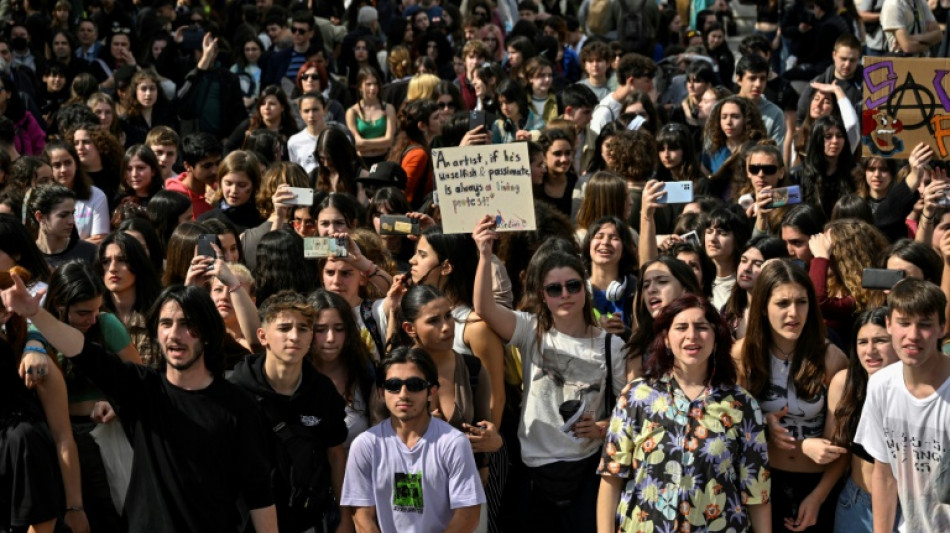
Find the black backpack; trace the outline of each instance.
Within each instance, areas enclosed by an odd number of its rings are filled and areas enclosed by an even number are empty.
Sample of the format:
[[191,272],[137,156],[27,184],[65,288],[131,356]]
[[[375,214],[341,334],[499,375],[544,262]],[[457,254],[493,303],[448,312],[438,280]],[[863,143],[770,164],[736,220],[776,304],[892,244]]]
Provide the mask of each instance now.
[[288,499],[285,504],[297,513],[316,517],[329,508],[332,497],[329,466],[326,456],[326,446],[298,421],[287,422],[262,396],[256,396],[258,403],[264,412],[268,423],[277,439],[276,454],[277,459],[272,472],[272,487],[285,486],[289,487]]
[[655,28],[653,28],[649,18],[647,0],[619,0],[623,2],[624,12],[617,27],[617,40],[627,49],[652,58],[652,45],[655,38]]

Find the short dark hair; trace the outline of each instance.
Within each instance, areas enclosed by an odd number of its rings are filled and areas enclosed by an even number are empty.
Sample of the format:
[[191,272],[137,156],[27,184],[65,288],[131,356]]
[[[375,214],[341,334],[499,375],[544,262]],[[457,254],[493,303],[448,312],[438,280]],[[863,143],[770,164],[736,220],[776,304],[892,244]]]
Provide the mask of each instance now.
[[893,317],[893,312],[898,311],[905,315],[921,317],[927,317],[936,314],[941,325],[946,323],[945,311],[947,303],[947,298],[938,286],[928,281],[913,279],[904,279],[896,284],[887,297],[888,314],[889,318]]
[[646,76],[652,78],[655,74],[657,70],[657,64],[651,59],[638,53],[627,53],[621,57],[617,72],[617,82],[622,85],[631,77],[637,78]]
[[575,83],[565,88],[560,94],[562,103],[564,107],[581,108],[593,108],[597,106],[599,102],[595,94],[589,86],[579,83]]
[[738,78],[741,79],[747,74],[758,74],[763,73],[768,74],[770,67],[768,61],[764,58],[757,54],[752,54],[748,55],[745,55],[737,62],[735,71]]
[[192,334],[201,340],[203,345],[203,355],[205,367],[215,376],[219,376],[223,370],[223,344],[226,333],[223,321],[214,304],[208,291],[200,287],[179,285],[175,284],[165,288],[155,301],[148,314],[147,324],[149,333],[152,338],[157,338],[158,324],[161,310],[165,303],[173,301],[179,305],[188,323]]
[[11,146],[15,143],[16,131],[15,123],[9,118],[4,115],[0,115],[0,144]]
[[849,33],[844,33],[835,41],[833,50],[836,51],[841,47],[845,47],[857,50],[860,52],[862,51],[862,44],[853,34]]
[[755,33],[757,34],[751,34],[743,38],[739,46],[739,52],[741,56],[760,54],[770,55],[772,53],[771,44],[767,38],[764,35]]
[[745,248],[746,243],[751,236],[751,228],[747,217],[741,216],[732,209],[728,207],[722,207],[714,210],[708,217],[703,225],[703,241],[705,244],[705,231],[710,228],[723,230],[731,232],[734,237],[733,261],[738,265],[742,252]]
[[439,387],[437,367],[429,354],[423,348],[409,347],[404,346],[393,349],[379,365],[379,370],[377,373],[377,385],[381,388],[386,378],[389,368],[398,364],[414,364],[422,373],[425,380],[432,386]]
[[295,291],[287,290],[282,290],[266,298],[261,305],[259,311],[260,319],[262,324],[267,324],[273,320],[282,312],[297,312],[304,316],[307,322],[312,324],[316,317],[316,313],[314,309],[308,302],[306,297],[302,294]]
[[181,148],[181,152],[182,160],[189,165],[193,166],[203,159],[215,155],[222,155],[224,150],[221,141],[211,134],[206,132],[198,132],[187,135],[182,139]]
[[292,19],[292,23],[307,24],[311,31],[313,30],[315,22],[313,16],[309,11],[303,12],[298,11],[293,14]]

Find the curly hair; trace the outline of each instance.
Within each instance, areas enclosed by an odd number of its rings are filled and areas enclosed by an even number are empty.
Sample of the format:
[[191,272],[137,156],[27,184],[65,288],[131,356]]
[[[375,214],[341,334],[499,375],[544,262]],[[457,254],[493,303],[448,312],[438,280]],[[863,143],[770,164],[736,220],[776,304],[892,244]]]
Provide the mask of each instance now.
[[[66,137],[69,143],[74,146],[75,134],[81,130],[88,132],[99,154],[103,170],[107,170],[110,176],[115,176],[117,180],[123,175],[123,165],[125,156],[125,152],[122,146],[114,135],[99,125],[83,124],[76,127],[68,132]],[[119,183],[115,183],[114,186],[118,187]]]
[[830,295],[844,295],[849,294],[854,297],[856,304],[856,312],[861,312],[871,307],[875,307],[883,304],[883,293],[862,288],[861,281],[863,268],[873,264],[879,251],[888,247],[888,242],[885,236],[875,227],[866,222],[855,219],[842,219],[829,222],[825,227],[831,238],[831,248],[830,275],[828,279],[828,291]]
[[164,93],[161,89],[161,83],[158,74],[149,69],[144,69],[138,71],[133,75],[126,93],[123,99],[123,104],[126,109],[127,116],[132,117],[142,116],[143,105],[137,100],[137,89],[140,84],[147,81],[152,81],[155,85],[157,91],[157,95],[156,107],[159,103],[163,103],[165,98]]
[[627,182],[642,183],[649,179],[653,174],[658,162],[657,148],[654,136],[643,130],[630,131],[625,129],[616,136],[617,143],[614,155],[616,162],[616,170]]
[[252,114],[249,121],[248,132],[261,128],[266,128],[260,109],[264,104],[267,98],[272,96],[277,99],[282,108],[280,123],[280,131],[292,134],[296,133],[296,123],[293,117],[290,103],[285,93],[281,88],[274,85],[271,85],[262,89],[258,99],[254,106]]
[[727,104],[732,104],[738,107],[744,120],[743,132],[739,141],[743,143],[750,140],[755,141],[767,137],[766,130],[760,111],[748,99],[737,96],[729,96],[717,103],[712,110],[704,128],[703,136],[707,145],[706,150],[713,153],[726,145],[726,136],[721,127],[721,110]]
[[405,45],[397,45],[391,49],[386,60],[389,70],[395,79],[404,78],[412,73],[412,67],[411,54],[409,48]]

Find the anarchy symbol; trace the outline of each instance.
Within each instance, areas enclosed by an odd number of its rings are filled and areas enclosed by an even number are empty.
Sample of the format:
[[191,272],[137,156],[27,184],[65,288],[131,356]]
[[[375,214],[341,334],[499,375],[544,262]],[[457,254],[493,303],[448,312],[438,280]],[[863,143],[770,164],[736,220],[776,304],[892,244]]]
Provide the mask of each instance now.
[[[921,120],[917,122],[910,122],[905,119],[906,114],[900,117],[905,130],[916,130],[926,125],[930,133],[935,133],[931,121],[935,113],[935,99],[932,93],[923,85],[916,83],[912,75],[908,74],[905,82],[894,90],[888,99],[886,106],[887,113],[892,117],[897,117],[900,110],[909,109],[920,112]],[[905,104],[904,100],[906,92],[911,92],[914,100]],[[921,95],[921,91],[929,102],[925,103]]]

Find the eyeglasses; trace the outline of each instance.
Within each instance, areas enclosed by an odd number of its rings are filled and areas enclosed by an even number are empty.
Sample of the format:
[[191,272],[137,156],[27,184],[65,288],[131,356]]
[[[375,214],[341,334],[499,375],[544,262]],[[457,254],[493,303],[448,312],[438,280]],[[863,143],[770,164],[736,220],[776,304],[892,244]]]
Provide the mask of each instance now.
[[311,73],[313,74],[302,74],[300,79],[303,81],[318,80],[319,80],[319,74],[315,73]]
[[757,175],[762,174],[767,175],[772,175],[776,173],[778,169],[778,165],[760,165],[750,164],[748,167],[748,171],[749,175]]
[[310,30],[308,28],[294,27],[292,29],[292,33],[302,35],[308,33]]
[[559,283],[553,283],[544,286],[544,291],[548,296],[553,298],[561,296],[565,288],[568,294],[574,295],[579,293],[584,288],[584,283],[578,279],[568,281],[563,284]]
[[297,217],[293,217],[293,222],[294,226],[300,227],[304,227],[311,228],[316,226],[316,220],[311,218],[307,219]]
[[429,383],[424,379],[417,377],[412,377],[404,380],[402,379],[391,378],[384,381],[383,388],[387,391],[393,393],[400,393],[404,385],[409,392],[417,393],[429,388]]

